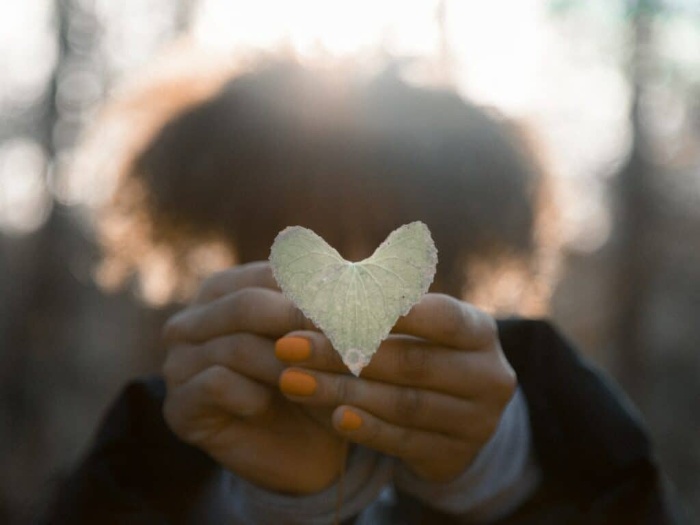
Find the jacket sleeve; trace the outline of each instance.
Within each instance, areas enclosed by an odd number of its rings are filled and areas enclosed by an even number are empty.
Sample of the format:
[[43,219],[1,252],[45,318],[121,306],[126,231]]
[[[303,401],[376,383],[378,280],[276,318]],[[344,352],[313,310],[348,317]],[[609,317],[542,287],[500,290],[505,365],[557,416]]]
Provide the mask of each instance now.
[[[547,322],[516,320],[499,321],[499,335],[506,357],[515,370],[528,403],[534,451],[542,471],[542,482],[536,494],[513,515],[499,521],[497,525],[573,524],[648,525],[682,523],[679,511],[658,468],[643,424],[635,409],[620,390],[599,371],[580,357],[568,342]],[[456,518],[436,514],[405,495],[400,495],[401,505],[413,509],[412,514],[423,513],[417,523],[460,523]]]
[[105,524],[118,523],[171,524],[196,522],[191,512],[217,471],[216,463],[202,452],[179,441],[164,423],[161,410],[166,388],[161,378],[152,377],[130,383],[107,413],[88,453],[79,466],[63,483],[44,517],[43,524]]
[[[154,376],[135,380],[126,387],[106,414],[87,454],[58,490],[39,522],[46,525],[142,524],[163,525],[218,523],[227,515],[226,496],[221,494],[222,467],[202,451],[183,442],[171,432],[164,420],[162,410],[165,394],[165,385],[162,378]],[[233,518],[233,522],[256,522],[256,517],[251,515],[244,518]],[[343,521],[342,525],[352,525],[356,519],[355,515]]]

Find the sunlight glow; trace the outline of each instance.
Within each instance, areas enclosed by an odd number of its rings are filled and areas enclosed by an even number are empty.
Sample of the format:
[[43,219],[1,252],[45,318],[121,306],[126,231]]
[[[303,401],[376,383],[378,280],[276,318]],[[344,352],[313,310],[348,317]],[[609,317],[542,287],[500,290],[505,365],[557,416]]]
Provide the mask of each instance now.
[[0,232],[15,235],[27,234],[36,230],[44,223],[50,210],[50,197],[44,182],[44,173],[46,162],[45,156],[41,148],[35,142],[24,139],[17,139],[4,143],[0,150]]
[[252,49],[286,48],[302,56],[307,56],[317,53],[344,55],[370,50],[379,45],[396,52],[416,54],[434,52],[437,44],[437,33],[435,23],[435,0],[404,2],[397,0],[388,0],[381,2],[370,0],[357,0],[353,2],[314,0],[301,0],[294,2],[275,0],[260,0],[256,2],[223,0],[202,0],[196,13],[193,34],[198,41],[215,48]]
[[[527,121],[540,133],[545,151],[543,155],[555,175],[564,179],[557,197],[567,211],[563,218],[564,242],[573,249],[588,252],[600,248],[611,234],[602,184],[624,158],[629,146],[629,87],[619,67],[619,58],[604,53],[605,46],[622,47],[616,39],[624,38],[615,23],[606,23],[603,34],[590,35],[588,47],[571,46],[570,29],[585,34],[601,26],[585,19],[574,27],[553,24],[546,0],[493,0],[487,3],[474,0],[416,0],[411,2],[358,0],[354,2],[310,0],[264,0],[256,2],[224,0],[201,0],[192,29],[194,38],[205,45],[235,53],[284,50],[303,59],[347,57],[365,61],[390,56],[410,57],[416,60],[403,72],[406,80],[424,84],[448,83],[477,104],[492,107],[507,117]],[[444,8],[444,23],[441,27],[438,14],[441,4]],[[582,186],[596,190],[581,193]]]
[[448,36],[458,74],[459,87],[473,98],[498,107],[510,113],[521,115],[536,102],[541,86],[542,71],[548,35],[545,17],[545,4],[539,0],[521,0],[517,2],[506,0],[493,0],[489,2],[449,2],[448,7]]
[[0,94],[0,111],[14,108],[31,106],[42,94],[56,61],[58,51],[56,42],[50,29],[53,15],[52,3],[41,0],[28,0],[20,2],[4,2],[0,19]]

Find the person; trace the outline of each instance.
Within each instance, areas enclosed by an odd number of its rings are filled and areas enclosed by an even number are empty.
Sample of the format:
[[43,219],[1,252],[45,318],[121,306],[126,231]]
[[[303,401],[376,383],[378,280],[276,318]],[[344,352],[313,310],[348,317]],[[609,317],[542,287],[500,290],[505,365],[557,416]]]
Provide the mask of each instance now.
[[[450,91],[409,85],[394,68],[369,79],[343,70],[319,70],[284,61],[266,63],[235,76],[218,91],[187,109],[172,115],[130,162],[104,221],[130,225],[107,237],[106,252],[114,264],[135,268],[148,259],[147,250],[169,255],[174,294],[196,278],[196,254],[207,242],[225,246],[239,264],[209,276],[163,330],[167,352],[161,376],[131,382],[108,412],[89,452],[58,492],[46,516],[46,523],[373,523],[482,523],[507,524],[562,523],[674,523],[678,518],[642,423],[622,393],[587,361],[546,320],[496,319],[461,298],[482,284],[467,269],[478,261],[514,260],[531,269],[538,228],[537,190],[542,174],[510,128]],[[266,261],[275,235],[288,225],[308,226],[352,261],[368,257],[391,230],[417,219],[429,226],[439,251],[439,263],[432,289],[400,320],[359,377],[350,375],[328,340],[280,290]]]

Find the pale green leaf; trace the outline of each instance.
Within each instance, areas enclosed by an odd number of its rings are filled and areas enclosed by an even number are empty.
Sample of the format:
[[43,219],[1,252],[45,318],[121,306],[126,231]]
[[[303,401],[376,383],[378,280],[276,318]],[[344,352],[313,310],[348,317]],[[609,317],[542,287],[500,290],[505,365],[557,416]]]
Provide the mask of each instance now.
[[437,252],[427,226],[420,222],[413,222],[392,232],[370,257],[360,262],[349,262],[311,230],[299,226],[289,227],[279,233],[272,246],[270,260],[274,275],[282,290],[329,339],[350,370],[356,375],[366,366],[399,317],[406,314],[426,292],[434,277],[437,263]]

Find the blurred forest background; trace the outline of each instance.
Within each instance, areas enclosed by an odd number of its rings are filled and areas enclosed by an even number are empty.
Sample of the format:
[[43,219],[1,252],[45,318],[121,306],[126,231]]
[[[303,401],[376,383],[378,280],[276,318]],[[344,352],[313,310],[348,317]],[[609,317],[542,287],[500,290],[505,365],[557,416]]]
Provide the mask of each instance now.
[[554,195],[561,209],[561,262],[549,313],[588,356],[615,376],[644,414],[665,467],[690,515],[700,520],[700,78],[700,4],[693,0],[536,0],[375,2],[186,0],[25,0],[0,3],[0,446],[0,523],[19,523],[31,516],[86,446],[103,410],[128,378],[159,369],[159,329],[173,307],[155,304],[142,289],[105,293],[93,279],[99,255],[91,219],[110,183],[70,169],[81,132],[122,81],[140,73],[163,49],[183,39],[215,52],[242,53],[252,49],[292,48],[299,56],[412,57],[419,66],[415,80],[451,85],[470,98],[532,129],[554,181]]

